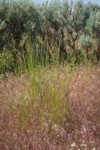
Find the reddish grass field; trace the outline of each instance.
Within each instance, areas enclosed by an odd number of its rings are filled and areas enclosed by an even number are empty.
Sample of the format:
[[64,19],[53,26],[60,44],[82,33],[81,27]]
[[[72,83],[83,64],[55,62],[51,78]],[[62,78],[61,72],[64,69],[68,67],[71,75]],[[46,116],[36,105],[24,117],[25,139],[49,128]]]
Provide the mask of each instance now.
[[[10,75],[6,77],[1,77],[0,82],[0,150],[100,150],[100,66],[92,66],[88,67],[79,67],[72,71],[67,71],[64,67],[56,69],[55,78],[52,77],[52,71],[48,70],[40,74],[40,78],[43,77],[43,83],[39,81],[39,77],[37,80],[37,84],[38,90],[33,97],[30,93],[32,87],[30,84],[30,75],[26,74],[20,76],[16,76]],[[49,111],[49,106],[47,101],[46,103],[46,98],[50,100],[50,88],[53,83],[55,88],[56,88],[59,94],[59,89],[61,90],[61,100],[65,99],[64,100],[67,107],[60,105],[62,106],[57,105],[57,106],[63,110],[58,111],[64,113],[64,115],[62,115],[56,114]],[[42,100],[42,102],[38,104],[35,100],[36,99]],[[33,98],[35,102],[32,101],[31,107],[29,101]],[[65,81],[71,75],[70,82]],[[23,102],[21,105],[21,99],[25,99],[25,105]],[[46,121],[45,121],[41,125],[41,121],[44,117]],[[60,123],[57,121],[58,117],[61,118]],[[58,102],[56,100],[55,108]],[[52,115],[53,117],[50,116],[50,112]],[[33,104],[36,107],[32,107]],[[48,114],[49,117],[45,116]],[[60,96],[58,94],[58,99]],[[52,120],[52,123],[49,122]],[[52,118],[50,121],[50,117]]]

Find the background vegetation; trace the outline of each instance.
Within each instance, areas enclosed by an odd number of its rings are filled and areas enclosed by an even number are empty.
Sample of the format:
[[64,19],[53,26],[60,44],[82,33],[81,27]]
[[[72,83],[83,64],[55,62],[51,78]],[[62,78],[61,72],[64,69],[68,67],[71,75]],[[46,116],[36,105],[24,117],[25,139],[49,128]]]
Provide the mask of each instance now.
[[[6,61],[8,55],[12,56],[12,63],[9,63],[9,66],[3,66],[9,69],[10,71],[15,69],[18,65],[22,65],[25,61],[28,53],[31,51],[32,56],[34,60],[34,65],[40,64],[61,63],[67,60],[67,62],[79,63],[81,62],[86,63],[86,59],[95,63],[99,62],[100,58],[100,6],[95,4],[90,3],[84,4],[82,0],[70,2],[63,0],[62,2],[58,1],[46,2],[42,4],[35,4],[29,0],[16,0],[18,1],[10,0],[1,0],[0,3],[0,58],[3,56],[2,64],[1,63],[2,67],[4,64],[3,60]],[[5,69],[1,70],[0,72],[4,72]],[[5,57],[2,53],[6,53]]]

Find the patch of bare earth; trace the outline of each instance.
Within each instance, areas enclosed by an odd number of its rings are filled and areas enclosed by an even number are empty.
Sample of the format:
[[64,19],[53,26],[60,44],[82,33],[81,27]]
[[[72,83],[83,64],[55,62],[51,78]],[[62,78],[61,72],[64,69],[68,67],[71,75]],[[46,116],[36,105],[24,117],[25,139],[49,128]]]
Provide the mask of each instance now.
[[[69,116],[62,124],[62,126],[55,124],[49,129],[45,124],[45,130],[43,133],[39,123],[38,116],[35,116],[34,111],[26,122],[26,127],[24,128],[21,127],[17,115],[20,108],[16,98],[18,95],[23,94],[27,101],[28,100],[30,87],[29,80],[29,75],[24,75],[20,77],[10,76],[5,79],[0,80],[0,150],[79,150],[77,149],[84,150],[100,150],[100,81],[100,68],[97,66],[88,68],[82,67],[75,70],[75,75],[71,84],[69,93],[67,97],[69,104]],[[15,107],[18,112],[14,111],[13,107]],[[67,84],[64,88],[64,92],[67,88]]]

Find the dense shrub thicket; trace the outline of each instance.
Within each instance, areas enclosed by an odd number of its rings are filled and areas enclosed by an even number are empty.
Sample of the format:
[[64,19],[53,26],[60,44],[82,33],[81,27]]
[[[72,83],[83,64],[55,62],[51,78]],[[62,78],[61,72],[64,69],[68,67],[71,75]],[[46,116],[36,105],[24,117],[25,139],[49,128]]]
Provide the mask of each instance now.
[[66,60],[70,62],[73,60],[75,64],[81,62],[87,59],[97,63],[100,59],[100,6],[95,4],[89,3],[86,4],[81,0],[76,1],[78,2],[62,0],[62,2],[54,0],[51,2],[46,2],[42,4],[35,4],[29,0],[0,0],[0,53],[10,51],[13,57],[16,62],[23,62],[29,51],[31,50],[34,55],[34,59],[37,58],[37,62],[42,62],[46,63],[47,59],[49,63],[56,59],[60,62]]

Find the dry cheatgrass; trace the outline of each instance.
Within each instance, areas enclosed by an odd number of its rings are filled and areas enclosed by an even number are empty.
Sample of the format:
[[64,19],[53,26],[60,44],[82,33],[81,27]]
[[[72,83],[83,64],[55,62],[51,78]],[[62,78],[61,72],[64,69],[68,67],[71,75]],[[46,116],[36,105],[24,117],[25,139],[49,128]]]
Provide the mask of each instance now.
[[0,150],[72,150],[76,149],[85,150],[100,150],[100,87],[100,71],[99,66],[90,67],[79,67],[73,70],[66,67],[55,68],[47,69],[41,69],[37,71],[33,75],[25,74],[21,76],[16,76],[10,75],[5,78],[1,78],[0,83]]

